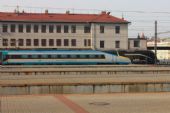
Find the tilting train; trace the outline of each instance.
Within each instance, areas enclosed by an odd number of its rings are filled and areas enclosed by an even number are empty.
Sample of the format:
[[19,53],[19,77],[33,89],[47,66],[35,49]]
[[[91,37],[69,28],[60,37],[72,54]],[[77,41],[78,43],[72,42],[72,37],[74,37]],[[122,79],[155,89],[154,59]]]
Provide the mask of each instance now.
[[[145,50],[114,50],[110,51],[104,51],[110,54],[118,55],[119,57],[119,55],[122,56],[127,57],[131,60],[132,64],[153,64],[155,63],[155,59],[156,59],[155,55],[153,51]],[[158,59],[157,62],[159,62]]]
[[57,65],[69,65],[78,64],[82,65],[87,64],[89,65],[94,64],[130,64],[131,62],[132,61],[128,58],[107,53],[99,51],[91,50],[1,50],[0,53],[0,63],[3,65],[52,65],[50,64]]

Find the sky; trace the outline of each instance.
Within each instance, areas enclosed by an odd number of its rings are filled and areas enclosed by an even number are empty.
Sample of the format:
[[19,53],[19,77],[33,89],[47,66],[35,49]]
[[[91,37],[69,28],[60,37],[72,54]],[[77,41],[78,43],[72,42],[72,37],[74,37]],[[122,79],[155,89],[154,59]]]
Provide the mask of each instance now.
[[51,12],[56,13],[65,12],[66,10],[70,10],[71,12],[78,13],[98,13],[103,10],[110,11],[112,16],[116,16],[121,18],[123,16],[127,20],[131,22],[129,26],[129,38],[133,38],[137,37],[138,33],[140,34],[143,33],[148,37],[150,37],[154,36],[154,21],[157,20],[158,22],[158,32],[161,33],[158,37],[164,38],[165,37],[170,37],[170,33],[165,34],[164,32],[170,31],[170,0],[0,0],[0,11],[14,11],[14,10],[18,4],[20,10],[25,10],[28,12],[44,12],[45,9],[48,9],[50,13]]

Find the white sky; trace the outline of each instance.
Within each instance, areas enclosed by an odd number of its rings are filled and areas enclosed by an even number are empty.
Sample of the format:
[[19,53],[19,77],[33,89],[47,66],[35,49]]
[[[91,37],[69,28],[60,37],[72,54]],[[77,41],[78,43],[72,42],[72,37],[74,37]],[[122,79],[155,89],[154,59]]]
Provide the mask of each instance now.
[[[113,16],[116,16],[121,17],[123,13],[126,20],[131,21],[132,23],[129,27],[129,37],[136,37],[138,33],[144,32],[148,37],[150,37],[154,35],[154,20],[158,20],[158,32],[170,31],[170,0],[0,0],[0,11],[12,11],[17,7],[15,6],[19,5],[21,10],[23,9],[29,12],[38,12],[36,11],[43,12],[48,6],[49,12],[62,12],[68,9],[75,12],[82,13],[93,13],[100,12],[97,10],[107,10],[111,11]],[[170,33],[165,35],[161,35],[160,37],[170,37]],[[81,9],[91,9],[89,10],[79,10]],[[138,11],[145,11],[143,12],[136,12]],[[156,12],[163,12],[161,13],[154,13]],[[96,10],[93,9],[98,9]]]

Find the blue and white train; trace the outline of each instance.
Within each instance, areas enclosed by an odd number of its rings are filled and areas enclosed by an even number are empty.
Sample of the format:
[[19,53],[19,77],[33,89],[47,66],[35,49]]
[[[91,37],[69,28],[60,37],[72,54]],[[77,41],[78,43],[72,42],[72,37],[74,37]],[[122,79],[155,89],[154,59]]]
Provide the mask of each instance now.
[[81,65],[86,65],[109,64],[130,64],[131,62],[129,58],[118,56],[111,54],[99,51],[91,50],[48,50],[50,51],[46,50],[1,50],[0,53],[0,63],[3,65],[72,65],[76,64]]

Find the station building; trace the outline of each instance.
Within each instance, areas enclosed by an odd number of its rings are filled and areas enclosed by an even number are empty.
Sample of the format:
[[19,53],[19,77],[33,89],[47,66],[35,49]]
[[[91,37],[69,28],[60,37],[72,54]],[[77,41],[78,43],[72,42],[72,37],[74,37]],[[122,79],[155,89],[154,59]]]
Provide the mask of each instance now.
[[102,11],[100,14],[77,14],[66,11],[66,13],[49,13],[47,9],[44,13],[29,13],[16,11],[14,12],[0,12],[0,49],[85,49],[108,50],[128,50],[128,26],[129,22],[123,19],[112,16],[109,12]]
[[[157,41],[157,49],[156,47],[157,51],[157,57],[159,61],[159,63],[164,64],[170,64],[170,39],[168,38],[158,38]],[[147,46],[148,50],[153,50],[151,51],[155,52],[154,48],[155,50],[155,43],[154,39],[150,39],[149,41],[148,39]]]

